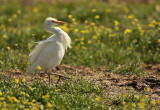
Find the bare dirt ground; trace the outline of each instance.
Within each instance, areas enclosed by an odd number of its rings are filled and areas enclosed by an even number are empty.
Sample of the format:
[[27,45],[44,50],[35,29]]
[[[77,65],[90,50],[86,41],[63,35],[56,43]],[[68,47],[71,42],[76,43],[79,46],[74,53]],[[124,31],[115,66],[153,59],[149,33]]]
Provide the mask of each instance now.
[[[123,93],[132,93],[149,95],[151,98],[156,99],[160,99],[160,64],[156,64],[158,65],[147,65],[143,66],[144,70],[144,74],[140,76],[135,75],[131,75],[115,74],[108,70],[101,68],[92,68],[86,67],[80,66],[82,67],[72,66],[62,65],[52,70],[52,73],[55,73],[60,74],[67,77],[74,78],[81,78],[91,82],[96,85],[100,85],[107,91],[106,94],[107,95],[111,97],[113,97],[121,95]],[[6,75],[15,78],[23,79],[24,78],[28,81],[26,82],[30,82],[36,79],[43,79],[47,84],[48,82],[48,80],[46,76],[45,78],[45,74],[35,75],[28,75],[27,73],[15,71],[11,71],[13,72],[0,72],[0,74]],[[52,79],[53,83],[56,83],[58,78],[58,77],[53,76]],[[61,78],[59,82],[59,83],[63,83],[63,81],[67,78]],[[145,90],[148,88],[150,88],[149,92]],[[124,89],[125,87],[125,91]]]

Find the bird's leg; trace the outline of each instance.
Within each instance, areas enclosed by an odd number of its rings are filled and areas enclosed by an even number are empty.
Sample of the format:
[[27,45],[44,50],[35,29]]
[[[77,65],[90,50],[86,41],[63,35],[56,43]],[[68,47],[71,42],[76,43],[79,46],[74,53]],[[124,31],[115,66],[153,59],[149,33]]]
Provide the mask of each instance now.
[[51,87],[51,79],[50,75],[51,75],[49,71],[48,73],[46,68],[46,74],[48,74],[49,83],[49,87]]
[[60,80],[61,76],[59,76],[57,81],[57,85]]
[[48,73],[49,81],[49,87],[51,87],[51,80],[50,73]]

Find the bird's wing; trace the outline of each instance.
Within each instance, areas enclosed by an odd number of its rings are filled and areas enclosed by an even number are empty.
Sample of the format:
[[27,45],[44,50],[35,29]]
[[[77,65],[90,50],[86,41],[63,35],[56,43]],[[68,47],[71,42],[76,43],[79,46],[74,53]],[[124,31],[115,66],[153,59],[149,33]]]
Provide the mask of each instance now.
[[65,49],[67,49],[67,47],[71,47],[70,44],[71,44],[71,40],[67,33],[64,32],[64,39],[65,45]]
[[35,42],[39,44],[34,48],[34,50],[28,55],[31,56],[30,61],[33,62],[35,61],[39,54],[42,49],[47,46],[50,42],[54,42],[54,40],[43,40],[45,41]]

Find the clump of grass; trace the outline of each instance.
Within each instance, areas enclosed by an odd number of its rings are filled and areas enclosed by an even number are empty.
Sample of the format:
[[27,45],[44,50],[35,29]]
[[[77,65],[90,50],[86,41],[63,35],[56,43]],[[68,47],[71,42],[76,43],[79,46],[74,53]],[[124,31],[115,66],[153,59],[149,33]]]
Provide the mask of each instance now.
[[143,75],[143,68],[138,66],[139,65],[133,64],[132,65],[126,66],[110,67],[113,69],[111,69],[113,73],[120,74],[125,74],[129,75],[134,74],[139,75]]

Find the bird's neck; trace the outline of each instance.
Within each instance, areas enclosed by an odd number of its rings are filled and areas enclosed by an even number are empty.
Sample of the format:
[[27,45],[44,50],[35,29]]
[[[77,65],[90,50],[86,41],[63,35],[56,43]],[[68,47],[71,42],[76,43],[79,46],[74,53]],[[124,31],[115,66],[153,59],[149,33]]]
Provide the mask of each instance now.
[[65,49],[67,49],[67,47],[70,47],[71,40],[69,36],[61,29],[58,27],[51,27],[47,30],[50,32],[55,34],[54,37],[55,39],[61,42],[63,43],[61,44],[63,44]]
[[59,31],[58,27],[51,27],[53,26],[50,27],[46,29],[47,31],[55,34],[59,33]]
[[54,34],[55,34],[54,37],[58,40],[62,42],[63,42],[64,38],[63,37],[64,31],[58,27],[50,27],[48,31],[49,31]]

